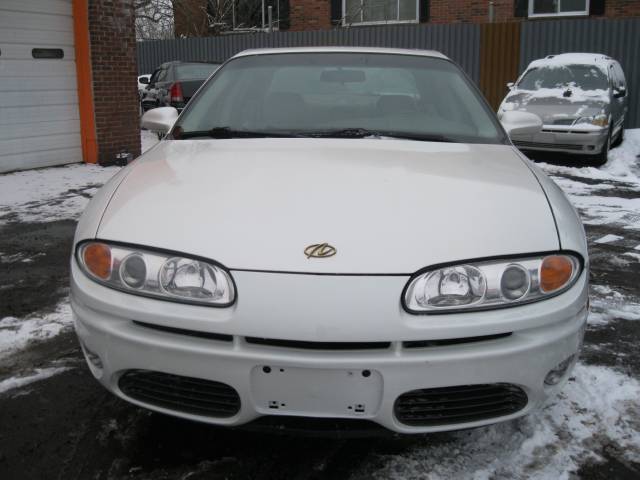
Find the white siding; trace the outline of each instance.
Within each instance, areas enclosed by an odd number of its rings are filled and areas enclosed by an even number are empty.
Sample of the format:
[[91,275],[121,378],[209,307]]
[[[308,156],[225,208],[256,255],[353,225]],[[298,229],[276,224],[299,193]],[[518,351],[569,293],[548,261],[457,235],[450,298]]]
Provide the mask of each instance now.
[[[0,172],[71,163],[82,161],[73,33],[72,0],[0,0]],[[64,53],[64,59],[34,59],[31,52],[33,48],[61,48]]]

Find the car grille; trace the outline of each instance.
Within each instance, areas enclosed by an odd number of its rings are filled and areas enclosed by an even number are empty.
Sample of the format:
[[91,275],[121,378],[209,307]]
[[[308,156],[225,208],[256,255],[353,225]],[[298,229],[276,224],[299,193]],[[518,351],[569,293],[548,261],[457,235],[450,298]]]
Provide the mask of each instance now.
[[573,123],[577,120],[573,118],[568,118],[566,119],[555,119],[553,122],[554,125],[573,125]]
[[128,370],[120,377],[118,385],[123,394],[131,398],[150,405],[175,411],[197,415],[222,418],[231,417],[240,411],[240,398],[236,390],[230,386],[219,382],[146,370]]
[[387,349],[391,347],[391,342],[323,342],[301,341],[273,339],[254,337],[245,337],[245,341],[250,344],[287,348],[318,350],[364,350]]
[[[351,342],[347,341],[341,342],[324,342],[278,339],[259,337],[238,337],[243,339],[249,345],[305,350],[348,351],[375,350],[392,350],[392,341]],[[400,342],[403,349],[419,349],[476,343],[507,338],[511,336],[511,332],[481,336],[444,339],[413,340]],[[209,340],[231,344],[234,340],[234,335],[199,331],[133,321],[132,323],[139,327],[167,333]]]
[[521,148],[544,148],[558,150],[569,150],[580,151],[584,149],[582,145],[569,144],[549,143],[544,143],[524,141],[513,141],[514,145]]
[[528,401],[526,393],[519,387],[511,384],[483,384],[440,388],[413,390],[398,397],[394,406],[394,412],[397,419],[404,424],[412,426],[434,426],[472,422],[509,415],[514,413],[524,408]]

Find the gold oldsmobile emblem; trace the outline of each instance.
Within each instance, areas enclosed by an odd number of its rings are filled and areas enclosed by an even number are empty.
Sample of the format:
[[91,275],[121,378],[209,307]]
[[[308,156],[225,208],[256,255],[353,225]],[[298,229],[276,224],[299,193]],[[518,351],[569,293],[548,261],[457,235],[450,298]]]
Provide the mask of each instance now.
[[315,257],[313,258],[325,258],[334,256],[337,252],[336,248],[327,243],[323,243],[319,244],[314,244],[309,246],[305,248],[304,252],[307,258]]

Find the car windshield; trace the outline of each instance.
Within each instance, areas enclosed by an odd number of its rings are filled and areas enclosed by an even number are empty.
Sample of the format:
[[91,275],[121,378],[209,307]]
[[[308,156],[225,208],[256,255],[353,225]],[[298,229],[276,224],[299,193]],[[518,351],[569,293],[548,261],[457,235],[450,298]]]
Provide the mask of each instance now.
[[608,87],[608,81],[606,75],[600,68],[590,65],[571,65],[555,66],[535,67],[526,72],[518,84],[519,89],[527,90],[554,89],[573,86],[585,90],[606,90]]
[[184,64],[176,66],[176,76],[178,80],[197,79],[205,79],[211,75],[219,66],[219,64],[195,63],[197,64]]
[[183,114],[174,131],[185,132],[184,138],[193,137],[195,132],[235,133],[239,132],[283,136],[331,136],[331,132],[345,132],[352,137],[379,136],[472,143],[503,143],[505,139],[495,116],[456,65],[445,59],[413,55],[383,54],[377,53],[307,52],[254,55],[236,58],[228,63],[209,81]]

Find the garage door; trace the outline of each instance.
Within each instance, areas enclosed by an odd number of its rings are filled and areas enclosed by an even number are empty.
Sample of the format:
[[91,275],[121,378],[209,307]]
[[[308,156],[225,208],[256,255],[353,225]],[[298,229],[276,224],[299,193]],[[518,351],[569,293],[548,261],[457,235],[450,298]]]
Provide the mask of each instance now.
[[76,78],[72,8],[72,0],[0,0],[0,172],[56,165],[82,161],[80,127]]

